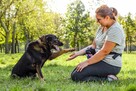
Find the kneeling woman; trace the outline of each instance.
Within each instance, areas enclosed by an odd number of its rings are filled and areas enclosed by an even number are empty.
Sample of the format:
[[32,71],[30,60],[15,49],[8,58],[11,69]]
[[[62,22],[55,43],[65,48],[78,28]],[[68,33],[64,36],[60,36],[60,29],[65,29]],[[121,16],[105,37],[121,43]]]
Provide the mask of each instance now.
[[[116,75],[120,72],[122,65],[122,58],[121,53],[122,55],[125,45],[125,35],[123,30],[121,26],[116,20],[113,14],[112,9],[105,5],[103,5],[96,9],[96,16],[97,22],[102,26],[100,27],[99,27],[96,33],[96,36],[92,44],[93,45],[87,46],[89,47],[84,48],[79,51],[72,54],[70,56],[67,60],[71,60],[77,57],[77,56],[85,54],[88,48],[95,49],[96,53],[91,57],[83,62],[79,63],[76,67],[71,74],[71,77],[73,81],[86,81],[103,80],[103,79],[105,80],[108,78],[110,78],[114,80],[118,80],[117,79]],[[104,29],[105,28],[107,29]]]

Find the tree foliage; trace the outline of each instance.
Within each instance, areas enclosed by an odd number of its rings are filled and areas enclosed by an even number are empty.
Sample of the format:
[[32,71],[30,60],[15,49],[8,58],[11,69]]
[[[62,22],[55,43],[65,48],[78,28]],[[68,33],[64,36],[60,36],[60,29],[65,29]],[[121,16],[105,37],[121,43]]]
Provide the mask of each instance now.
[[[35,40],[40,36],[44,34],[48,34],[51,33],[56,34],[64,43],[66,48],[67,47],[73,47],[77,48],[77,50],[82,48],[82,47],[86,46],[91,43],[94,37],[98,25],[94,17],[91,16],[91,13],[86,10],[84,5],[81,0],[73,0],[73,2],[68,5],[66,14],[64,16],[58,13],[53,12],[49,10],[47,3],[50,1],[48,0],[0,0],[0,50],[1,52],[10,53],[18,53],[22,45],[26,45],[31,41]],[[136,46],[136,18],[131,18],[131,14],[129,14],[125,17],[119,16],[118,20],[122,25],[125,31],[126,35],[126,40],[127,50],[131,50],[133,45]],[[90,7],[91,7],[89,11],[95,9],[94,7],[99,5],[105,0],[90,0],[89,3]]]
[[0,32],[1,40],[0,40],[1,45],[5,45],[5,53],[10,53],[10,51],[13,53],[17,52],[16,48],[19,47],[19,42],[25,42],[25,44],[29,43],[29,42],[34,40],[40,36],[44,34],[53,33],[57,32],[56,31],[57,21],[56,23],[55,19],[59,19],[55,17],[60,15],[57,14],[52,12],[48,12],[45,8],[46,4],[47,3],[42,1],[44,0],[1,0],[0,3],[0,9],[1,7],[0,14],[0,22],[1,28],[0,26],[1,31]]
[[82,4],[81,0],[75,0],[75,1],[68,5],[68,6],[65,19],[64,20],[63,26],[64,26],[65,33],[64,34],[66,35],[64,35],[67,40],[69,40],[70,43],[72,47],[74,47],[78,49],[82,46],[82,44],[86,43],[89,39],[88,35],[89,36],[90,36],[91,30],[91,22],[90,13],[85,11],[85,7],[83,3]]
[[130,51],[131,53],[131,46],[134,45],[135,45],[136,41],[136,26],[135,19],[134,21],[131,17],[131,14],[129,13],[126,17],[122,18],[124,17],[119,17],[119,20],[123,26],[124,29],[126,34],[126,48],[127,52]]

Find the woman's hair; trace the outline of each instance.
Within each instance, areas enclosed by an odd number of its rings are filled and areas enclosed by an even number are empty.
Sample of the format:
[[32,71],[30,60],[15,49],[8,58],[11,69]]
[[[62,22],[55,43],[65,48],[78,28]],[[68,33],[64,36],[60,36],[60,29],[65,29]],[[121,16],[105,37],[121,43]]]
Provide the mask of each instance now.
[[110,7],[110,8],[115,16],[119,15],[118,14],[118,12],[116,8],[112,7]]
[[101,15],[99,16],[106,18],[104,17],[108,16],[112,19],[116,20],[115,15],[114,17],[113,12],[111,8],[110,9],[107,5],[103,5],[99,7],[98,7],[95,12],[96,14]]

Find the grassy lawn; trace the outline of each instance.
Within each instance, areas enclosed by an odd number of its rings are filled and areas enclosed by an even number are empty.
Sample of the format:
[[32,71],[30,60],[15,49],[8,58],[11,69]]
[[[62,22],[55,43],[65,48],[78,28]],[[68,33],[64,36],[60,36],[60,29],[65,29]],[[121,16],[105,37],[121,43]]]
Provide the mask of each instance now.
[[13,66],[18,60],[21,56],[23,54],[19,53],[21,54],[10,54],[6,55],[4,54],[0,54],[0,91],[136,91],[136,54],[123,54],[123,66],[121,71],[118,75],[119,79],[118,81],[110,82],[105,81],[103,82],[86,82],[78,83],[74,82],[70,79],[70,75],[75,66],[80,62],[86,59],[85,56],[81,56],[71,61],[64,61],[68,58],[69,54],[62,55],[62,56],[55,59],[51,61],[47,61],[42,69],[43,74],[46,80],[44,81],[46,82],[41,82],[38,78],[34,79],[29,78],[21,79],[11,79],[10,76],[11,70]]

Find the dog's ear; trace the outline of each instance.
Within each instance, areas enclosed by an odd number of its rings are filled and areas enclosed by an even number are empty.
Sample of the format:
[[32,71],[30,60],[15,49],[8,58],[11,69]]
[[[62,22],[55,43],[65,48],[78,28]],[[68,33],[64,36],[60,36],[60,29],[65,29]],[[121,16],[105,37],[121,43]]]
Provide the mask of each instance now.
[[40,42],[45,42],[46,38],[45,40],[45,35],[42,35],[39,39],[42,41]]
[[42,42],[48,42],[52,40],[52,36],[48,34],[49,35],[43,35],[39,38],[41,41]]

